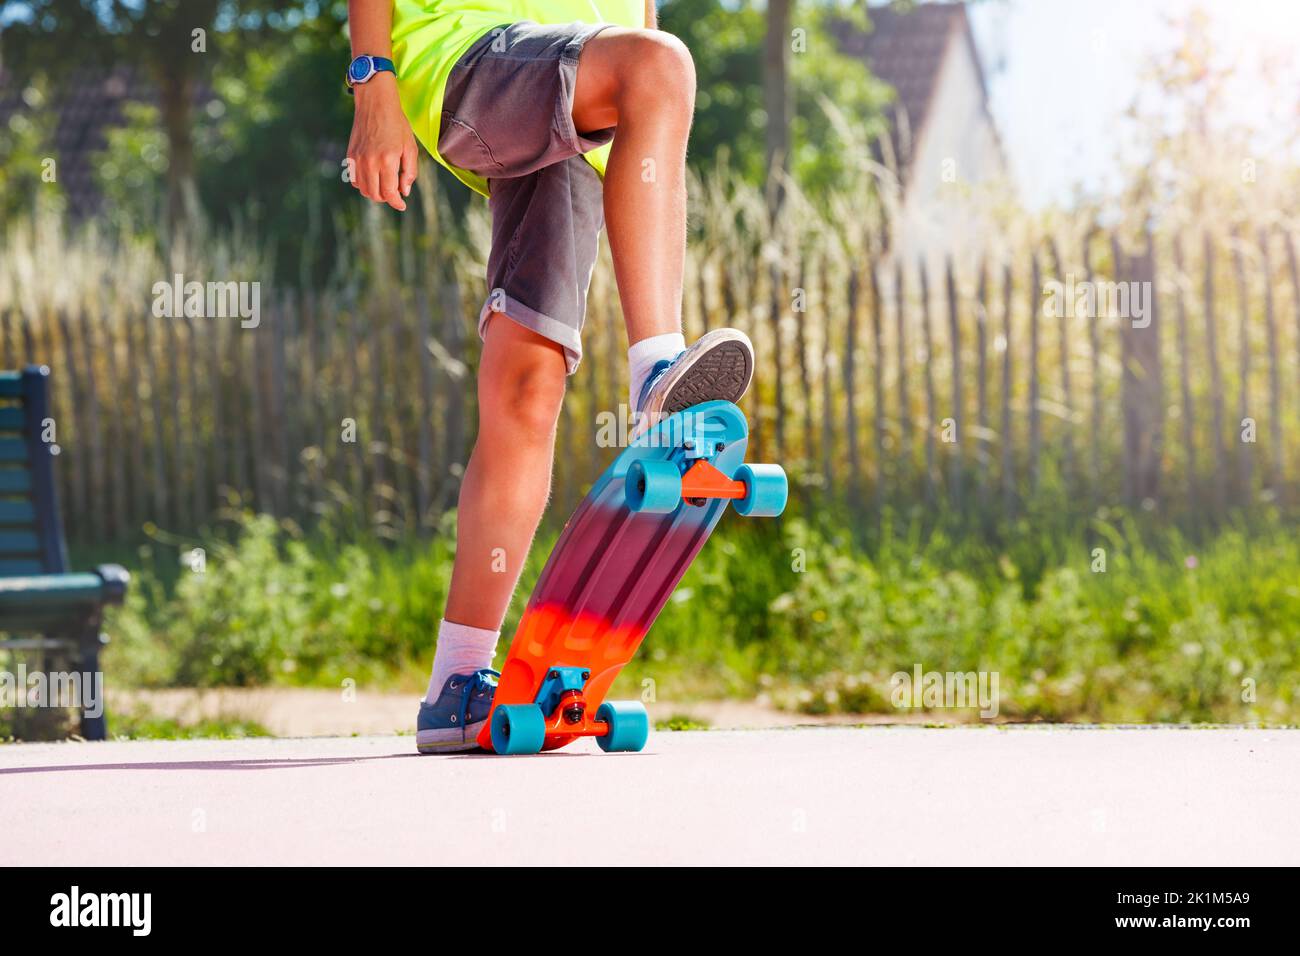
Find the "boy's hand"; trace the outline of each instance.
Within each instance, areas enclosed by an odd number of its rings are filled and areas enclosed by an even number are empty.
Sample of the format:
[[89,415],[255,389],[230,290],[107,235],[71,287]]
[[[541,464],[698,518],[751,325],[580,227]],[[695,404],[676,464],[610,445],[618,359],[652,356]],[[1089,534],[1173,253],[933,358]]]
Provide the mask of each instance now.
[[352,183],[367,199],[385,203],[402,212],[418,170],[418,153],[415,138],[401,107],[395,79],[391,73],[379,73],[366,83],[354,87],[355,103],[354,122],[347,153],[353,176]]

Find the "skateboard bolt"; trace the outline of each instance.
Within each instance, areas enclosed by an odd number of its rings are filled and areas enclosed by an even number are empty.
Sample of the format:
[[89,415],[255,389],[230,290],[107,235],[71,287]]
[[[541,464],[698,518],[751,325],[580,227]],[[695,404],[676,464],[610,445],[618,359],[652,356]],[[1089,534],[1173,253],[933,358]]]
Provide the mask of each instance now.
[[583,671],[582,678],[584,681],[590,678],[590,671]]
[[548,677],[551,679],[558,679],[559,675],[557,671],[553,670],[549,672]]
[[576,690],[570,690],[563,695],[560,702],[560,710],[563,720],[569,724],[578,724],[582,722],[585,711],[585,701]]

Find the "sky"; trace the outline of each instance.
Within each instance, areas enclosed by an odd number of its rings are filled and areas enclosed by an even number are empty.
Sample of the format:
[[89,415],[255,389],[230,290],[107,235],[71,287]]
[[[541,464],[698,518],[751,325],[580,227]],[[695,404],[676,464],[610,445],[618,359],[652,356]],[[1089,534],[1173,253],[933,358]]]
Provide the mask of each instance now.
[[[1259,126],[1296,121],[1294,98],[1300,98],[1300,76],[1293,61],[1300,60],[1300,0],[981,0],[971,7],[972,24],[989,79],[991,108],[1015,175],[1022,200],[1033,208],[1069,200],[1078,184],[1089,192],[1102,192],[1115,183],[1126,139],[1122,117],[1139,88],[1142,72],[1152,55],[1171,48],[1175,35],[1167,25],[1169,15],[1182,15],[1198,6],[1208,14],[1224,57],[1236,64],[1242,73],[1233,109]],[[1249,75],[1266,56],[1290,61],[1294,83],[1291,102],[1261,101]]]

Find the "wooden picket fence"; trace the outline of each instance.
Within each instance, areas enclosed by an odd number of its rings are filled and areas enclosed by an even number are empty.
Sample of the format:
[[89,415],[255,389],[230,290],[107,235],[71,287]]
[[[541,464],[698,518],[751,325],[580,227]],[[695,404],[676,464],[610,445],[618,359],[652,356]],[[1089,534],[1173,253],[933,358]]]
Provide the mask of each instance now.
[[[945,510],[991,523],[1055,506],[1084,517],[1112,504],[1166,514],[1171,521],[1203,522],[1264,504],[1290,511],[1300,496],[1300,285],[1294,235],[1277,225],[1193,234],[1123,236],[1082,228],[1070,239],[1048,236],[1013,255],[965,255],[961,263],[898,262],[871,233],[854,245],[810,229],[796,241],[734,232],[696,235],[691,244],[684,311],[688,339],[725,323],[750,333],[759,355],[755,387],[744,402],[754,430],[750,459],[782,461],[794,478],[794,509],[867,521],[889,508]],[[430,244],[420,260],[382,237],[372,246],[369,285],[354,278],[322,290],[262,292],[260,324],[243,329],[238,318],[154,318],[143,290],[36,306],[22,296],[0,297],[0,367],[49,364],[61,491],[70,537],[80,545],[132,541],[147,525],[189,534],[209,525],[234,503],[306,524],[325,516],[395,534],[431,529],[454,502],[475,431],[476,318],[484,290],[480,263],[461,246]],[[625,341],[612,273],[606,260],[593,277],[582,365],[565,400],[556,457],[554,514],[566,514],[615,451],[596,442],[602,419],[626,399]],[[1045,311],[1045,287],[1104,282],[1148,282],[1155,301],[1145,328],[1130,316]]]

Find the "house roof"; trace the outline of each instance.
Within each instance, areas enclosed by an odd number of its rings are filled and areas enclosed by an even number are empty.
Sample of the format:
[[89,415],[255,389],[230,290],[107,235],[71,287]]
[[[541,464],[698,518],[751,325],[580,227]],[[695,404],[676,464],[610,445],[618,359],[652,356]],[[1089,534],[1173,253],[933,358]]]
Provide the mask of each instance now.
[[[117,68],[106,74],[97,71],[79,70],[63,83],[52,104],[56,117],[53,134],[53,152],[58,161],[58,179],[68,200],[69,211],[76,217],[91,215],[99,208],[102,198],[95,180],[95,154],[106,148],[108,131],[125,123],[125,106],[130,102],[157,103],[156,91],[139,72],[126,68]],[[28,109],[23,97],[23,90],[0,70],[0,128],[5,128],[16,113]]]
[[914,155],[911,146],[924,128],[947,52],[954,34],[967,44],[976,69],[982,99],[987,111],[987,90],[983,71],[964,3],[956,2],[922,3],[911,8],[871,7],[868,14],[872,29],[865,33],[847,21],[840,21],[833,30],[843,53],[866,62],[872,73],[896,90],[895,118],[891,125],[891,138],[894,152],[905,172]]

